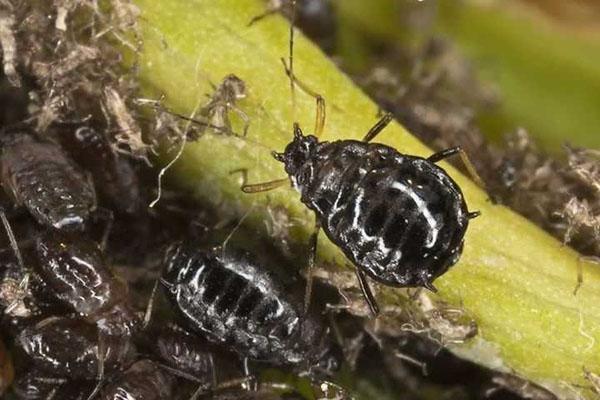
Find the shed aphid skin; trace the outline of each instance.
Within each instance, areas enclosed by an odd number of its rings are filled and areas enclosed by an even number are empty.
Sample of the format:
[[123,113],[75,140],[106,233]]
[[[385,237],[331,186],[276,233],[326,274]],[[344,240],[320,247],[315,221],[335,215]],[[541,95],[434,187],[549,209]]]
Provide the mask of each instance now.
[[[325,124],[325,105],[322,97],[309,90],[293,75],[293,34],[290,34],[290,67],[285,69],[293,86],[297,82],[300,88],[317,99],[317,115],[315,135],[304,135],[298,124],[294,123],[294,137],[282,153],[273,152],[274,159],[283,163],[292,186],[300,192],[302,202],[315,213],[316,223],[310,242],[305,309],[309,307],[318,233],[321,227],[330,240],[339,247],[354,265],[360,287],[373,315],[378,315],[378,307],[367,280],[367,276],[384,285],[398,287],[425,287],[435,292],[432,281],[447,271],[460,257],[469,220],[478,216],[479,212],[469,212],[461,190],[457,183],[436,163],[454,155],[459,155],[475,179],[481,182],[463,150],[457,147],[438,152],[427,158],[403,154],[385,144],[371,143],[392,120],[391,114],[384,115],[366,134],[362,140],[339,140],[331,142],[318,142]],[[241,186],[245,193],[255,193],[281,186],[286,180],[278,180],[264,183]]]
[[200,133],[209,127],[218,132],[224,131],[233,134],[233,132],[229,115],[231,111],[235,112],[244,124],[242,135],[245,137],[249,128],[250,120],[246,113],[237,106],[236,102],[246,97],[246,89],[245,82],[234,74],[228,74],[216,88],[213,84],[214,91],[209,102],[199,111],[200,120],[206,122],[206,125],[201,126],[199,130]]
[[177,243],[168,250],[165,259],[165,271],[161,280],[168,298],[193,330],[202,334],[210,341],[226,346],[245,358],[277,365],[289,365],[311,369],[336,364],[328,342],[326,329],[317,319],[310,315],[303,316],[298,306],[286,294],[270,274],[265,271],[248,252],[219,247],[203,251],[190,243]]

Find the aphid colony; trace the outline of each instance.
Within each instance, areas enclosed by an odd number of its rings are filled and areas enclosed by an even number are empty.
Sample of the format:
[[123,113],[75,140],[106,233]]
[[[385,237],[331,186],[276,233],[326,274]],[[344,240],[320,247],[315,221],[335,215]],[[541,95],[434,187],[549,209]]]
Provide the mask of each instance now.
[[[274,386],[256,384],[251,363],[264,363],[308,375],[319,384],[339,366],[342,357],[321,317],[308,312],[295,297],[289,295],[264,261],[234,244],[199,245],[199,241],[187,238],[169,245],[157,270],[156,285],[169,301],[173,316],[157,330],[154,321],[156,293],[145,297],[141,308],[127,282],[114,273],[103,251],[110,244],[111,227],[121,219],[133,219],[142,225],[153,223],[142,205],[144,200],[135,168],[113,152],[107,137],[88,126],[57,126],[54,131],[66,145],[41,137],[25,126],[3,131],[1,156],[2,185],[9,198],[1,215],[8,238],[0,278],[0,302],[3,311],[2,332],[20,363],[11,391],[18,398],[89,398],[116,399],[123,392],[136,399],[165,399],[180,395],[196,398],[209,394],[221,398],[239,395],[255,398],[278,396]],[[361,286],[374,313],[378,310],[363,273],[390,286],[431,286],[431,282],[459,258],[467,223],[475,214],[468,212],[459,188],[434,162],[459,150],[437,154],[428,159],[402,155],[387,146],[367,143],[390,121],[386,115],[367,135],[364,141],[319,142],[315,136],[304,136],[296,124],[293,140],[276,159],[283,162],[291,180],[330,237],[355,264]],[[13,367],[4,348],[0,348],[2,378],[0,386],[5,391],[13,378]],[[219,358],[240,366],[238,376],[219,379]],[[245,185],[246,192],[265,187]],[[336,396],[350,397],[334,386]],[[251,389],[252,393],[226,394]],[[79,155],[78,164],[70,154]]]
[[[54,125],[43,137],[25,122],[1,130],[0,179],[5,195],[0,213],[6,236],[0,267],[0,331],[10,350],[0,341],[0,395],[8,390],[14,397],[24,399],[170,399],[175,398],[268,399],[303,397],[292,387],[272,382],[257,382],[257,372],[264,364],[309,377],[319,398],[351,399],[349,394],[328,380],[344,360],[322,317],[309,311],[318,230],[322,229],[354,265],[361,289],[374,316],[379,311],[366,276],[384,285],[399,287],[424,287],[435,291],[432,282],[459,259],[468,222],[478,214],[469,212],[459,187],[435,162],[462,152],[458,147],[424,158],[402,154],[390,147],[371,142],[392,119],[387,114],[359,141],[318,142],[324,123],[324,102],[318,97],[317,132],[306,137],[295,123],[293,137],[283,153],[274,153],[304,203],[317,217],[311,244],[307,287],[303,304],[270,268],[270,258],[259,257],[242,245],[190,237],[187,228],[165,227],[173,222],[163,218],[170,201],[166,197],[157,210],[146,207],[148,197],[135,166],[115,152],[107,133],[94,128],[89,121]],[[200,114],[204,127],[232,135],[228,113],[234,112],[244,121],[244,137],[250,121],[235,102],[245,96],[245,83],[234,75],[228,75]],[[124,242],[141,241],[143,249],[165,248],[161,262],[126,267],[127,274],[136,270],[142,279],[123,279],[112,267],[121,250],[126,253]],[[285,180],[242,186],[245,193],[269,190]],[[130,224],[139,228],[133,239]],[[219,237],[219,233],[209,231],[208,236]]]

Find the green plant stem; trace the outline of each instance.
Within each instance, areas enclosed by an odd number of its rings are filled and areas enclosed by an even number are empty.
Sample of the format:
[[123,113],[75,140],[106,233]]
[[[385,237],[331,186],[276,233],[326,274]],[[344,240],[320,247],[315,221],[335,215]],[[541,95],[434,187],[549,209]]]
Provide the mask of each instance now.
[[[248,168],[250,183],[286,177],[281,164],[271,157],[270,150],[281,151],[291,138],[291,123],[297,120],[306,131],[312,131],[315,115],[314,99],[297,90],[295,109],[291,105],[289,83],[279,59],[287,55],[289,25],[279,17],[271,17],[252,27],[246,26],[249,20],[263,11],[263,3],[257,0],[135,0],[141,11],[141,28],[144,45],[138,59],[142,84],[147,96],[165,95],[165,103],[177,112],[188,114],[207,101],[205,94],[213,92],[209,82],[218,83],[226,74],[234,73],[246,82],[249,96],[238,105],[252,120],[247,140],[225,135],[206,135],[196,142],[188,144],[168,180],[194,192],[201,201],[220,205],[225,204],[241,213],[248,213],[248,223],[261,228],[270,219],[267,210],[277,208],[285,211],[293,223],[290,234],[295,243],[306,244],[315,218],[300,201],[297,192],[287,187],[261,194],[249,195],[241,193],[239,176],[230,174],[233,169]],[[454,351],[496,368],[511,369],[523,376],[559,391],[571,384],[585,385],[581,367],[600,373],[600,271],[587,267],[584,287],[573,297],[578,255],[521,217],[501,206],[492,205],[484,192],[450,166],[442,164],[463,188],[470,210],[481,210],[482,216],[470,224],[461,261],[435,282],[441,298],[453,304],[460,305],[473,315],[479,326],[478,340],[454,347]],[[326,131],[321,140],[361,138],[377,119],[377,107],[315,47],[298,34],[295,46],[295,72],[302,81],[322,94],[328,102]],[[427,156],[433,153],[396,123],[392,123],[377,139],[405,153]],[[339,250],[321,234],[319,241],[319,260],[333,263],[332,271],[341,271],[347,265]],[[382,288],[378,300],[383,304],[395,301],[397,290]]]
[[[367,2],[360,0],[343,0],[335,3],[341,16],[341,47],[345,64],[358,71],[364,65],[368,52],[356,37],[391,44],[398,41],[406,46],[416,37],[434,34],[450,39],[471,61],[479,77],[498,91],[501,106],[481,113],[479,120],[483,133],[496,139],[518,127],[525,127],[545,149],[556,152],[567,139],[573,145],[600,148],[600,67],[600,41],[596,35],[584,34],[573,27],[562,25],[540,15],[516,1],[500,1],[492,2],[441,0],[437,3],[437,11],[428,29],[402,27],[402,3],[394,0],[380,0],[376,2]],[[413,3],[412,8],[432,6],[425,1],[420,7]]]

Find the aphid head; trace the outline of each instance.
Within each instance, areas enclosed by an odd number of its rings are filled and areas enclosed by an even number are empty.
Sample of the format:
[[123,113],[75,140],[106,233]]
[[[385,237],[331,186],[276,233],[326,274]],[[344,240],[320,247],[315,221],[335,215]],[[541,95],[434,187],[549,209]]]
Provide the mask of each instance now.
[[221,85],[220,90],[221,88],[227,100],[232,102],[236,100],[242,99],[246,97],[246,91],[245,82],[234,74],[228,74],[224,79]]
[[163,286],[172,291],[176,291],[178,286],[182,283],[186,282],[194,276],[198,269],[198,266],[203,264],[207,254],[198,250],[194,243],[180,241],[173,244],[167,248],[163,261],[163,272],[160,281]]
[[286,147],[284,153],[273,153],[274,158],[279,161],[284,163],[286,172],[290,175],[293,176],[304,166],[306,162],[312,158],[312,151],[316,148],[318,141],[316,137],[311,135],[304,136],[298,124],[294,122],[294,139]]

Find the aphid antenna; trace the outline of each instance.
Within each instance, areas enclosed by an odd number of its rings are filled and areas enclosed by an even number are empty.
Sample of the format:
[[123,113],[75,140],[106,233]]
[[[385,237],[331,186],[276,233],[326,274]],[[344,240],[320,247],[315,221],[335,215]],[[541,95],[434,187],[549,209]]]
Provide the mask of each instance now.
[[[324,97],[317,92],[312,89],[306,84],[295,76],[292,71],[288,66],[285,59],[281,58],[282,63],[286,74],[292,83],[297,85],[303,92],[310,96],[314,98],[316,102],[316,109],[315,128],[313,134],[316,138],[320,137],[324,129],[326,118],[326,105]],[[295,108],[295,102],[294,104],[294,110]]]

